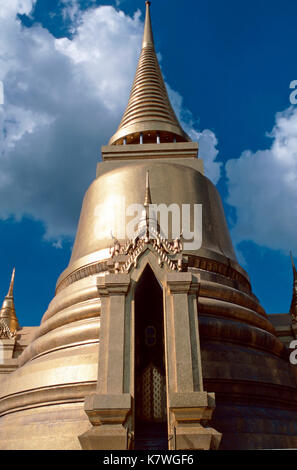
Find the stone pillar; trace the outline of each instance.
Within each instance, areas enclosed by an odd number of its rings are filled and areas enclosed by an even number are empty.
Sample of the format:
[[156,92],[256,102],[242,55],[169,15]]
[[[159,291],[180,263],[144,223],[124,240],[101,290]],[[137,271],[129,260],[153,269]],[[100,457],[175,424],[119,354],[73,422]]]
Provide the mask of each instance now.
[[14,371],[18,366],[16,358],[13,358],[13,355],[16,343],[16,337],[10,338],[4,337],[0,337],[0,380],[6,375]]
[[98,288],[101,301],[100,334],[97,392],[85,398],[85,409],[93,428],[79,437],[82,448],[88,450],[125,450],[129,448],[129,441],[128,418],[131,412],[131,393],[125,393],[124,388],[125,364],[125,330],[127,326],[126,296],[130,283],[130,276],[126,274],[109,274],[98,278]]
[[197,300],[200,278],[188,272],[184,273],[173,273],[167,274],[165,301],[165,315],[167,354],[167,394],[168,398],[169,450],[202,449],[206,450],[218,448],[222,435],[212,428],[206,427],[215,407],[215,398],[213,393],[207,393],[203,388],[197,305]]
[[14,338],[0,338],[0,363],[3,364],[7,362],[12,360],[13,356],[13,352],[15,347],[16,339]]

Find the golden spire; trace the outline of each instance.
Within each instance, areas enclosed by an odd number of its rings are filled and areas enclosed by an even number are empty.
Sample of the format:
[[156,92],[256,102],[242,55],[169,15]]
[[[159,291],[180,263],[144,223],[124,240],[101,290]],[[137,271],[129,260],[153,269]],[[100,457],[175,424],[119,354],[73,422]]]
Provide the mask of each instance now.
[[291,251],[290,253],[293,271],[293,292],[290,310],[290,314],[292,319],[292,322],[295,323],[297,322],[297,272],[293,258],[292,253]]
[[142,48],[149,47],[155,48],[154,47],[154,42],[152,29],[150,13],[150,7],[151,3],[150,1],[146,1],[146,13],[145,22],[144,33],[143,37]]
[[4,321],[6,325],[9,329],[11,333],[15,333],[19,329],[19,325],[16,314],[15,310],[14,301],[14,295],[13,291],[14,287],[15,271],[14,267],[12,274],[11,280],[8,292],[3,302],[2,307],[0,311],[0,320]]
[[8,292],[7,297],[11,297],[13,298],[14,281],[15,279],[15,268],[14,266],[11,279],[9,288]]
[[128,104],[119,127],[117,131],[108,143],[112,145],[147,143],[183,142],[192,140],[186,134],[181,127],[170,103],[165,85],[156,54],[154,44],[150,13],[150,2],[146,0],[146,14],[144,31],[142,49],[136,73]]

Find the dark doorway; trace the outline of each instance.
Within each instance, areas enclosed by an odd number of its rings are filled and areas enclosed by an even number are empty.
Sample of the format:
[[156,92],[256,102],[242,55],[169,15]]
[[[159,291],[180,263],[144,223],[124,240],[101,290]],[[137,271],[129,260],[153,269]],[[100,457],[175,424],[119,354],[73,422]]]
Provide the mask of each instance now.
[[135,449],[168,449],[167,413],[166,400],[166,383],[164,337],[163,293],[151,268],[147,265],[137,285],[135,295]]

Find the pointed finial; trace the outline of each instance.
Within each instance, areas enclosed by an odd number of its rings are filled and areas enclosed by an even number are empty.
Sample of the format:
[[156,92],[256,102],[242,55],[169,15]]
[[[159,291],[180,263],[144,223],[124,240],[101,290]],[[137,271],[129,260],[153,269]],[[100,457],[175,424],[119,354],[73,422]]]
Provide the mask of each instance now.
[[144,48],[150,46],[154,48],[154,42],[152,28],[150,13],[150,8],[151,2],[147,0],[145,3],[146,5],[146,12],[145,23],[143,39],[142,48]]
[[146,176],[146,189],[145,196],[144,207],[148,207],[151,203],[152,204],[150,188],[149,177],[149,172],[147,169]]
[[14,282],[15,278],[15,268],[14,266],[12,273],[12,275],[9,288],[8,292],[7,297],[13,297]]

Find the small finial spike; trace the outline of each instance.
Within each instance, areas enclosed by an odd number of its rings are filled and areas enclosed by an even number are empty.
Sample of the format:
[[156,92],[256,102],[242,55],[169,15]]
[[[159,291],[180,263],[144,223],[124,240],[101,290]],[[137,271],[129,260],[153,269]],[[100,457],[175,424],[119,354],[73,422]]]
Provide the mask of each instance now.
[[146,174],[146,184],[145,199],[144,206],[146,207],[152,204],[150,188],[149,176],[149,172],[147,169]]
[[145,23],[143,39],[142,48],[148,47],[149,46],[153,48],[154,48],[154,42],[152,28],[150,13],[150,8],[151,2],[149,1],[145,1],[146,7],[146,12]]
[[13,297],[14,282],[15,276],[15,268],[14,266],[12,273],[11,281],[10,283],[9,290],[7,296],[9,297]]

